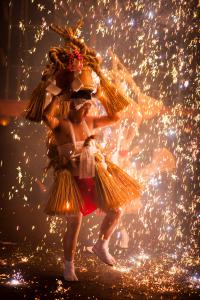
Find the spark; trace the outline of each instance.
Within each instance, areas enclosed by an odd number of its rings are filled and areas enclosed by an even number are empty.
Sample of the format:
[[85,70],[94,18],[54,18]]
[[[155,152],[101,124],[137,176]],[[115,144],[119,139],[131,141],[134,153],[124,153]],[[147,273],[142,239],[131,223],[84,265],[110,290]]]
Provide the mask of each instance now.
[[7,284],[10,285],[14,286],[23,285],[27,283],[25,282],[23,277],[21,273],[19,272],[15,273],[14,271],[14,273],[9,281],[7,281]]
[[[97,10],[92,2],[85,8],[80,0],[77,6],[77,1],[50,1],[54,9],[33,0],[29,3],[40,16],[40,25],[33,26],[31,31],[33,42],[30,47],[23,52],[27,54],[27,59],[22,55],[20,62],[22,67],[21,78],[18,90],[19,101],[31,93],[29,81],[40,75],[40,71],[27,63],[36,60],[38,66],[43,66],[47,63],[48,55],[47,42],[50,38],[49,29],[50,20],[59,19],[59,24],[66,25],[73,11],[77,11],[77,7],[86,20],[86,26],[81,33],[85,40],[94,40],[96,49],[103,59],[102,67],[105,75],[109,76],[111,60],[108,53],[107,48],[111,47],[128,71],[128,80],[117,70],[115,79],[125,93],[134,100],[134,104],[129,111],[133,114],[126,117],[127,121],[123,123],[119,148],[127,154],[125,158],[119,155],[120,151],[116,151],[116,142],[119,136],[119,128],[113,126],[102,130],[100,144],[117,163],[127,172],[134,177],[141,171],[146,175],[142,177],[145,189],[141,199],[142,207],[139,212],[133,216],[129,227],[130,237],[134,236],[132,250],[136,249],[134,255],[127,261],[127,266],[115,269],[130,277],[130,284],[135,284],[154,287],[162,291],[176,291],[176,287],[173,283],[176,277],[186,273],[187,268],[197,266],[199,262],[197,253],[198,245],[197,237],[199,216],[198,208],[200,199],[196,192],[199,188],[199,176],[197,172],[197,165],[199,152],[198,142],[200,114],[196,112],[199,107],[198,89],[198,81],[195,63],[197,56],[198,39],[195,34],[198,23],[198,11],[196,7],[190,7],[190,3],[186,1],[171,1],[171,8],[162,7],[163,1],[154,1],[154,5],[147,1],[125,1],[122,6],[118,0],[116,7],[111,0],[97,1]],[[45,164],[45,153],[41,153],[40,146],[44,144],[44,133],[40,134],[42,127],[29,128],[29,134],[25,131],[27,124],[25,120],[15,121],[15,129],[11,131],[11,138],[16,148],[20,144],[23,149],[20,157],[12,170],[16,172],[15,181],[8,192],[4,196],[10,201],[20,198],[22,212],[25,204],[30,205],[31,209],[39,211],[43,204],[32,204],[30,195],[34,190],[35,178],[41,175],[31,175],[30,169],[33,163],[37,166],[39,160],[38,174],[41,166]],[[46,251],[48,234],[55,234],[62,238],[58,228],[65,225],[57,219],[48,219],[49,231],[45,233],[36,251]],[[24,37],[28,32],[28,28],[23,19],[17,25],[17,29]],[[199,286],[199,274],[188,275],[188,284]],[[149,253],[149,248],[153,252],[166,254],[161,262],[153,262],[153,254]],[[95,239],[96,226],[91,226],[92,216],[88,223],[89,238]],[[26,147],[30,140],[37,141],[37,148],[33,150]],[[128,147],[128,129],[134,128],[136,133],[132,134],[131,142]],[[58,281],[58,293],[63,291],[62,282]],[[164,156],[155,149],[167,149]],[[19,279],[12,277],[13,285],[18,285]],[[39,228],[36,223],[30,226],[31,231]],[[134,271],[129,264],[137,268],[138,274],[134,277]],[[169,170],[171,162],[170,158],[175,161],[175,166]],[[145,263],[149,263],[149,272],[145,273]],[[15,228],[18,232],[22,226],[17,222]],[[30,15],[29,25],[33,24],[32,16]],[[5,165],[7,161],[1,161],[1,168]],[[32,136],[34,132],[37,136],[35,140]],[[159,112],[158,101],[162,108]],[[121,239],[120,232],[116,238]],[[26,257],[23,262],[29,262]],[[8,5],[13,5],[11,0]],[[167,270],[163,276],[163,270]],[[24,141],[28,143],[25,147]],[[101,107],[100,112],[104,113]]]
[[124,266],[114,266],[113,269],[119,272],[125,273],[129,273],[131,270],[130,266],[129,268]]

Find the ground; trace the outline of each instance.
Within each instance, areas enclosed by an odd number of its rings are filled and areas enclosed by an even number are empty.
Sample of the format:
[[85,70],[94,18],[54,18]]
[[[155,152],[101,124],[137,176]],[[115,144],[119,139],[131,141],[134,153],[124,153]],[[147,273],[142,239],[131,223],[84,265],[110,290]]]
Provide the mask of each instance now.
[[174,270],[172,262],[163,263],[159,257],[155,257],[148,261],[140,260],[133,257],[129,262],[119,250],[116,256],[119,263],[118,267],[114,268],[108,266],[103,263],[93,254],[88,251],[78,251],[76,262],[76,269],[79,282],[66,282],[62,276],[62,249],[42,249],[28,243],[12,243],[3,241],[1,244],[1,260],[0,291],[1,299],[31,299],[35,300],[44,299],[89,299],[108,300],[113,299],[117,300],[134,299],[140,300],[149,299],[158,299],[167,300],[176,299],[180,300],[193,299],[198,299],[198,286],[191,282],[188,283],[188,275],[182,270]]

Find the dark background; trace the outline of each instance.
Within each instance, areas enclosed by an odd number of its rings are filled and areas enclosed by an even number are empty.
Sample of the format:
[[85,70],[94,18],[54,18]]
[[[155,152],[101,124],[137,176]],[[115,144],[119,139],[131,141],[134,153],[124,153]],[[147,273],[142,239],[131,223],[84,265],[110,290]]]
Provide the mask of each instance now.
[[[164,128],[159,117],[144,123],[140,129],[140,137],[133,140],[133,144],[140,143],[144,149],[142,158],[144,162],[149,162],[154,148],[164,144],[177,158],[176,182],[167,174],[161,174],[161,184],[150,188],[144,194],[142,199],[144,206],[141,215],[133,217],[130,228],[134,233],[135,239],[133,243],[135,249],[145,248],[149,251],[164,249],[170,251],[179,244],[194,249],[197,245],[197,221],[199,217],[199,182],[198,159],[194,152],[199,140],[198,113],[198,81],[197,66],[198,50],[197,45],[198,1],[141,1],[137,3],[132,1],[111,1],[105,4],[94,1],[86,1],[87,5],[78,1],[73,1],[69,4],[66,0],[61,6],[57,1],[57,6],[50,1],[1,1],[0,6],[1,12],[0,70],[1,74],[0,89],[0,101],[11,100],[16,102],[28,99],[32,90],[40,80],[41,72],[47,61],[49,47],[63,43],[56,34],[48,30],[48,25],[52,23],[63,25],[68,24],[73,24],[82,16],[85,22],[82,33],[87,43],[98,51],[103,57],[105,67],[110,68],[110,61],[105,51],[110,47],[134,75],[134,79],[143,92],[157,99],[162,100],[165,106],[172,108],[177,105],[181,105],[183,109],[189,109],[192,113],[181,118],[174,116],[168,125],[177,128],[178,135],[168,138],[164,134]],[[48,192],[44,193],[36,181],[37,177],[41,181],[43,169],[47,164],[45,143],[46,129],[42,124],[31,124],[22,118],[6,117],[1,114],[1,120],[7,119],[7,126],[0,126],[1,145],[0,156],[1,166],[0,170],[1,216],[1,225],[0,240],[29,241],[37,244],[47,233],[49,240],[54,239],[60,241],[60,233],[49,237],[49,225],[42,211],[42,207],[47,197]],[[166,233],[165,241],[159,240],[159,234],[164,232],[171,221],[173,226],[171,234]],[[52,181],[51,172],[45,180],[47,191]],[[152,200],[165,198],[164,205]],[[167,220],[166,213],[167,209],[174,218]],[[89,217],[85,224],[93,224],[93,217]],[[177,70],[176,81],[173,76],[174,66]],[[19,169],[23,175],[19,183]],[[65,221],[61,228],[65,230]],[[183,147],[180,154],[178,147]]]

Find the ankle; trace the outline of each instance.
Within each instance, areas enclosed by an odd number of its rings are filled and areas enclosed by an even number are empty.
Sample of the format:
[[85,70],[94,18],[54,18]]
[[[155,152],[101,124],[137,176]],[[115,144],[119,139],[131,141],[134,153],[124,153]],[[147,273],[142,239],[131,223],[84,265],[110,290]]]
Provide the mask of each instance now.
[[96,245],[101,247],[104,248],[108,248],[109,240],[110,239],[105,239],[99,238],[96,243]]
[[65,259],[64,260],[64,264],[67,270],[68,269],[74,269],[74,260],[69,261]]

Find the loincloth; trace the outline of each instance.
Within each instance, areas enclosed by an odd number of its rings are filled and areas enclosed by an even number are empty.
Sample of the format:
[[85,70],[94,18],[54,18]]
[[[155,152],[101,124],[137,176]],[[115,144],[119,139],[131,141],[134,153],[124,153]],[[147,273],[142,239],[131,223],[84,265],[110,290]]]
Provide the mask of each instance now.
[[68,214],[73,214],[81,211],[84,216],[92,212],[97,208],[104,212],[121,207],[139,197],[141,193],[141,187],[139,183],[116,165],[110,161],[106,159],[106,161],[102,155],[97,154],[95,157],[95,178],[87,178],[81,179],[72,174],[72,167],[69,165],[56,170],[54,182],[50,191],[50,196],[45,209],[46,213],[51,215]]

